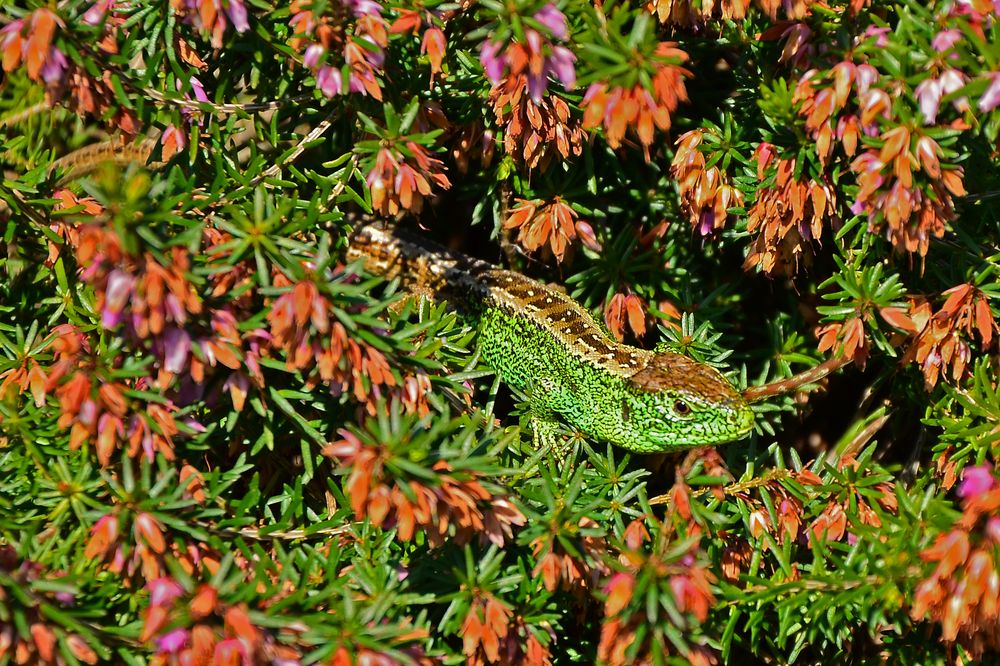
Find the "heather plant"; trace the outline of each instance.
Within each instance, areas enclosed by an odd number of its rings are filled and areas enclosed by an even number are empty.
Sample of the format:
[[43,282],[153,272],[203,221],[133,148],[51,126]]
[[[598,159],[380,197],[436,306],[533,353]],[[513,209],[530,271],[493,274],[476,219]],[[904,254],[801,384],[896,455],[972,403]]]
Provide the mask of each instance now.
[[[0,8],[0,229],[0,664],[292,665],[437,664],[994,663],[1000,651],[1000,390],[998,385],[1000,5],[985,1],[687,0],[616,1],[262,0],[13,0]],[[562,427],[556,447],[536,448],[527,398],[503,385],[476,352],[476,330],[460,310],[365,271],[344,253],[353,229],[377,220],[560,287],[595,313],[616,340],[683,353],[723,370],[755,404],[755,434],[722,447],[641,457]]]

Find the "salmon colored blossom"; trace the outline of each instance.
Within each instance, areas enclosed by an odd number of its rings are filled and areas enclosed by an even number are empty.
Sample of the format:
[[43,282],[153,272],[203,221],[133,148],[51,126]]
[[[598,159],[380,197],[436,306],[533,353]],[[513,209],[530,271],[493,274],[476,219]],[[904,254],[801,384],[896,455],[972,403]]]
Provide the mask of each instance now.
[[512,539],[513,527],[525,524],[525,517],[508,498],[491,494],[482,484],[474,472],[456,472],[445,460],[434,463],[430,470],[434,478],[394,478],[388,465],[394,454],[385,446],[366,446],[354,433],[340,429],[341,439],[326,447],[324,454],[334,459],[349,473],[346,486],[356,518],[360,520],[368,519],[375,527],[395,528],[401,541],[410,541],[421,528],[431,546],[439,547],[448,539],[464,542],[476,535],[500,547]]
[[646,305],[640,297],[632,293],[616,293],[610,300],[605,308],[604,319],[608,329],[617,341],[622,341],[624,337],[626,324],[636,339],[640,339],[646,334]]
[[819,241],[826,226],[835,226],[839,221],[837,215],[836,195],[829,183],[809,178],[803,174],[796,176],[796,158],[774,160],[774,147],[762,142],[757,150],[758,166],[758,178],[763,179],[765,173],[774,173],[773,185],[759,190],[756,199],[748,213],[748,231],[755,236],[744,265],[745,269],[758,268],[769,275],[781,272],[790,274],[811,261],[813,241]]
[[12,72],[23,64],[30,79],[40,82],[54,83],[61,79],[68,63],[62,52],[52,44],[58,28],[63,28],[65,24],[59,16],[48,8],[38,8],[26,17],[8,22],[0,31],[0,52],[2,52],[2,63],[4,72]]
[[619,148],[628,132],[633,132],[638,139],[647,161],[650,159],[650,148],[654,142],[656,129],[663,131],[669,130],[672,123],[672,115],[677,109],[680,102],[687,101],[687,95],[684,79],[692,74],[678,64],[687,61],[688,56],[672,42],[663,42],[657,48],[652,59],[656,62],[655,71],[651,76],[651,90],[639,83],[628,89],[608,83],[596,82],[589,87],[581,104],[584,110],[582,126],[585,130],[603,126],[606,140],[612,148]]
[[545,94],[550,77],[559,80],[567,90],[575,86],[576,77],[574,64],[577,57],[568,49],[557,42],[567,39],[568,33],[565,16],[551,3],[546,5],[533,16],[535,20],[546,27],[555,40],[551,40],[537,30],[529,28],[524,31],[525,42],[505,44],[489,40],[482,43],[480,50],[480,61],[488,77],[495,86],[513,78],[522,79],[533,103],[540,104]]
[[[780,12],[786,18],[794,20],[804,18],[810,14],[810,3],[804,0],[648,0],[647,9],[657,16],[661,23],[682,27],[700,27],[712,20],[743,21],[752,9],[762,12],[773,21],[778,18]],[[851,0],[851,12],[856,13],[869,0]]]
[[744,201],[743,193],[731,184],[730,176],[716,165],[707,167],[705,154],[699,149],[703,142],[706,130],[698,129],[686,133],[678,139],[676,151],[670,169],[680,193],[681,208],[693,228],[702,236],[708,236],[724,228],[731,217],[728,212],[730,208],[742,206]]
[[917,586],[909,615],[915,620],[929,620],[941,625],[941,639],[950,644],[960,644],[977,660],[986,652],[994,652],[1000,648],[1000,566],[997,559],[1000,546],[1000,488],[989,467],[979,469],[966,467],[976,478],[977,492],[962,492],[962,514],[955,522],[951,530],[938,535],[934,542],[920,553],[921,559],[933,568]]
[[324,6],[324,13],[317,15],[310,0],[294,0],[290,6],[293,35],[289,42],[292,48],[303,53],[303,62],[314,74],[317,87],[329,98],[349,92],[370,96],[380,102],[383,98],[381,79],[385,62],[385,50],[388,46],[389,26],[381,14],[380,4],[369,1],[334,3]]
[[237,32],[242,33],[250,29],[247,10],[243,0],[170,0],[170,4],[176,14],[185,22],[192,25],[199,30],[210,34],[212,48],[220,48],[223,43],[223,37],[227,29],[231,24]]
[[[624,550],[621,556],[622,570],[612,575],[605,586],[604,618],[597,653],[600,662],[615,666],[652,662],[654,653],[659,660],[676,650],[675,644],[664,640],[660,633],[643,631],[641,639],[637,633],[638,629],[654,622],[647,616],[648,600],[669,596],[676,611],[669,620],[677,631],[686,634],[706,620],[714,598],[711,588],[715,576],[699,561],[698,539],[689,539],[687,552],[678,553],[674,547],[678,544],[669,537],[670,527],[661,525],[661,531],[650,550]],[[712,652],[693,642],[682,655],[693,663],[714,664]],[[698,535],[698,527],[693,527],[690,537]],[[676,508],[673,503],[670,510],[679,516]],[[662,616],[655,621],[665,621]]]
[[174,578],[164,577],[148,583],[149,605],[143,612],[143,627],[139,640],[152,646],[154,653],[149,663],[153,666],[175,666],[181,664],[203,664],[207,666],[241,666],[245,664],[299,664],[302,657],[300,648],[281,641],[295,636],[293,632],[282,632],[282,636],[256,625],[251,618],[249,607],[244,604],[225,604],[220,601],[218,591],[210,584],[203,584],[191,593]]
[[[0,584],[0,602],[7,605],[6,612],[0,622],[0,662],[45,666],[67,663],[63,656],[66,649],[77,662],[93,666],[99,663],[99,658],[91,644],[95,639],[91,633],[85,639],[53,619],[58,612],[59,617],[75,604],[74,593],[63,591],[55,592],[47,585],[60,585],[65,572],[49,571],[39,562],[19,558],[13,546],[0,546],[0,572],[4,580]],[[11,607],[8,600],[12,598],[18,599]]]
[[557,262],[562,263],[574,241],[579,240],[593,251],[599,251],[601,247],[588,223],[578,219],[578,213],[558,195],[550,201],[517,199],[507,218],[503,223],[503,229],[518,229],[517,241],[528,251],[537,251],[542,249],[554,256]]
[[582,154],[583,136],[578,120],[572,116],[569,106],[561,97],[552,94],[535,98],[530,95],[528,73],[535,65],[532,54],[523,44],[511,44],[506,51],[510,66],[508,74],[494,85],[489,95],[489,103],[497,123],[504,128],[504,149],[507,154],[531,169],[538,168],[544,171],[558,155],[563,159]]
[[189,573],[197,572],[203,567],[210,572],[218,571],[219,555],[201,542],[185,542],[170,535],[165,525],[152,514],[145,512],[132,512],[121,506],[116,506],[112,511],[99,518],[91,528],[84,552],[86,557],[96,562],[99,568],[117,576],[131,585],[133,580],[145,581],[155,593],[154,598],[168,600],[179,593],[172,586],[162,584],[169,570],[166,563],[170,561]]
[[[604,539],[583,533],[573,534],[548,535],[533,540],[531,546],[537,562],[532,574],[541,577],[545,588],[551,592],[561,588],[580,596],[595,588],[600,578],[610,573],[606,563],[606,544]],[[591,530],[598,525],[591,518],[583,517],[578,523],[579,530]],[[571,537],[579,556],[567,550],[560,541]]]
[[385,146],[377,152],[374,163],[366,178],[372,201],[372,208],[384,217],[395,216],[405,212],[419,213],[422,209],[425,198],[431,196],[435,188],[446,191],[451,185],[442,162],[430,154],[426,148],[411,141],[405,141],[400,148]]
[[903,356],[903,362],[914,362],[920,365],[927,389],[932,389],[941,377],[947,377],[956,383],[965,377],[968,364],[972,356],[970,342],[978,338],[980,349],[986,352],[992,345],[997,327],[986,293],[971,284],[965,283],[952,288],[943,293],[949,297],[938,311],[933,312],[930,304],[922,298],[913,300],[908,314],[900,317],[900,327],[915,335]]
[[[870,230],[884,232],[896,249],[925,256],[932,237],[941,238],[945,232],[945,225],[955,217],[954,197],[965,196],[962,167],[945,168],[940,162],[941,150],[932,138],[904,126],[896,126],[881,133],[882,148],[868,148],[850,164],[859,186],[852,212],[868,216]],[[918,177],[915,173],[918,169],[924,172]]]

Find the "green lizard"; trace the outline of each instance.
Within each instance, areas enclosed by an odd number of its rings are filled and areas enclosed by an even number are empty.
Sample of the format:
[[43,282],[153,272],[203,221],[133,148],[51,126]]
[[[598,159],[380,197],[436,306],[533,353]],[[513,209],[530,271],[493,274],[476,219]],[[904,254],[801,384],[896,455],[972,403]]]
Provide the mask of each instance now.
[[485,262],[430,249],[379,224],[360,228],[351,241],[347,259],[361,261],[369,273],[381,274],[456,301],[478,320],[478,345],[483,357],[505,382],[529,395],[535,438],[550,445],[553,441],[558,417],[586,434],[638,453],[666,452],[689,447],[720,444],[742,438],[752,431],[754,414],[742,396],[716,369],[679,354],[651,352],[612,341],[588,311],[567,295],[517,273],[496,268]]
[[[746,401],[716,369],[676,353],[647,351],[612,341],[588,311],[565,294],[514,272],[501,270],[485,262],[453,255],[404,238],[383,225],[368,225],[355,234],[348,252],[349,260],[362,260],[368,272],[399,278],[405,282],[461,304],[466,311],[478,319],[479,347],[484,358],[505,382],[529,395],[534,435],[539,442],[553,445],[558,417],[588,435],[639,453],[665,452],[689,447],[721,444],[744,437],[752,430],[754,415]],[[49,171],[61,173],[60,184],[75,179],[103,161],[146,163],[156,142],[148,140],[131,145],[99,144],[81,149],[57,161]]]

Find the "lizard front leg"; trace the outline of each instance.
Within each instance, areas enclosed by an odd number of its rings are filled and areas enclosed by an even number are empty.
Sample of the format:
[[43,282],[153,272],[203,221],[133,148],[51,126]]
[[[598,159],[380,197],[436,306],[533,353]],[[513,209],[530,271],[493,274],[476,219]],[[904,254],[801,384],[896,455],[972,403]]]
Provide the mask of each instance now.
[[560,404],[560,400],[565,398],[565,389],[556,381],[548,377],[542,377],[535,381],[529,392],[529,408],[531,412],[530,423],[533,433],[533,446],[536,451],[547,449],[553,451],[561,459],[565,458],[569,452],[569,444],[558,437],[560,421],[554,406]]

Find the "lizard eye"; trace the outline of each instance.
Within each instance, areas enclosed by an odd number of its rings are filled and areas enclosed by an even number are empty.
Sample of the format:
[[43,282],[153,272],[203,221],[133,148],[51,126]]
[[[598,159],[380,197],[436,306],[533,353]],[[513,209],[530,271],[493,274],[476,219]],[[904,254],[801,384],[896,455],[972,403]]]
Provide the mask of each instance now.
[[691,410],[690,406],[682,400],[676,400],[673,406],[676,413],[681,416],[685,416],[689,414]]

